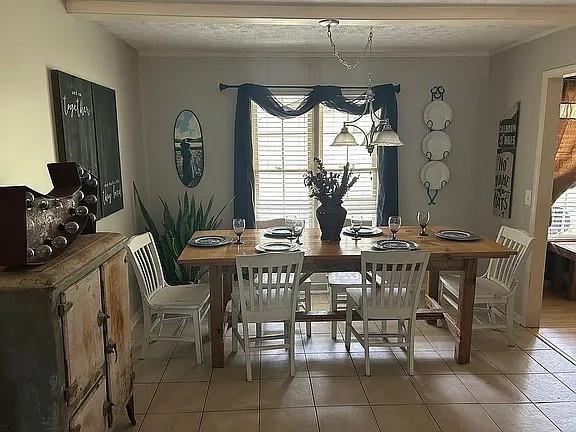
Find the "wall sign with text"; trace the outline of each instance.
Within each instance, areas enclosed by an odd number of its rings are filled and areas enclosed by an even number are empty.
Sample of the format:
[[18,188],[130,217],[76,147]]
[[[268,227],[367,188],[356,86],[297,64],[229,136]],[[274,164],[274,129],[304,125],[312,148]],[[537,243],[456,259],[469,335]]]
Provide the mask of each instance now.
[[58,148],[58,159],[62,162],[77,162],[96,175],[99,181],[98,217],[105,217],[123,208],[123,198],[115,90],[111,89],[53,69],[51,74],[56,133]]
[[514,105],[513,113],[507,118],[501,120],[499,124],[497,154],[495,182],[493,204],[493,211],[494,215],[506,218],[511,218],[512,195],[514,175],[515,159],[517,145],[519,118],[519,110],[520,104],[519,102]]

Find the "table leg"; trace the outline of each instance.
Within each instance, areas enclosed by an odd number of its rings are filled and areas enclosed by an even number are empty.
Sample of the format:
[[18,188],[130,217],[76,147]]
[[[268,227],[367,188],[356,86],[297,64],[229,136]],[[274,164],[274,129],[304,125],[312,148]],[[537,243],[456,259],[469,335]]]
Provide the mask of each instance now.
[[568,289],[568,299],[573,301],[576,300],[576,263],[572,262],[570,262],[570,283]]
[[224,309],[225,305],[223,301],[224,294],[223,289],[222,267],[218,266],[211,266],[209,271],[210,277],[210,327],[211,341],[212,367],[217,368],[224,367]]
[[475,294],[477,271],[477,259],[470,259],[465,261],[464,274],[460,281],[458,307],[457,326],[459,330],[456,340],[454,357],[457,363],[462,364],[466,364],[470,362],[470,357]]
[[[438,303],[439,291],[439,269],[431,269],[428,273],[428,295]],[[437,324],[436,320],[427,320],[428,325],[435,325]]]

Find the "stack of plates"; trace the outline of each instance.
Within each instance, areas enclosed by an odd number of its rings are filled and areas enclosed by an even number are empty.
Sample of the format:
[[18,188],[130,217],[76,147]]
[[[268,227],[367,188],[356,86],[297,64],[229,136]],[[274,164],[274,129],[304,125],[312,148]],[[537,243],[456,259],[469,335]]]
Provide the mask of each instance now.
[[419,246],[416,242],[404,240],[391,240],[382,240],[374,242],[372,245],[373,248],[379,250],[417,250]]
[[223,236],[200,236],[202,237],[191,238],[188,242],[189,245],[197,247],[217,247],[229,244],[234,240]]
[[292,252],[300,250],[300,246],[295,243],[284,242],[278,241],[272,241],[270,242],[260,243],[255,246],[255,250],[258,252],[270,253],[277,252]]
[[264,235],[268,237],[282,238],[286,238],[291,236],[291,231],[286,227],[273,227],[269,228],[264,231]]
[[434,233],[438,237],[446,240],[459,241],[468,241],[477,240],[481,237],[473,233],[467,231],[457,230],[444,230]]
[[[359,231],[358,236],[363,237],[369,237],[376,236],[382,234],[382,229],[378,227],[362,227]],[[348,226],[343,229],[343,233],[350,236],[355,236],[354,232],[350,226]]]

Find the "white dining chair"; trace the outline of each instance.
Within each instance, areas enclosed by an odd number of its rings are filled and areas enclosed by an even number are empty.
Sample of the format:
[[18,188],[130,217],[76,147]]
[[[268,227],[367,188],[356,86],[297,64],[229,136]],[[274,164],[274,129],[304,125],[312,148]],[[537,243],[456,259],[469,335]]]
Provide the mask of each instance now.
[[[347,296],[346,291],[347,288],[362,288],[362,276],[360,272],[332,272],[328,274],[328,285],[330,305],[330,310],[334,312],[346,310],[346,300]],[[331,326],[331,334],[333,339],[336,339],[337,335],[337,321],[332,321]]]
[[[414,331],[417,309],[424,278],[430,255],[426,252],[416,251],[386,252],[366,251],[361,251],[362,288],[347,288],[346,326],[345,331],[345,347],[350,352],[351,337],[352,333],[364,349],[365,357],[365,370],[366,376],[370,376],[370,355],[370,346],[399,347],[406,352],[408,359],[408,375],[414,375]],[[392,320],[398,323],[397,333],[386,333],[386,326],[374,333],[369,333],[369,321],[384,321]],[[362,331],[357,331],[352,325],[353,311],[358,313],[363,323]]]
[[[306,312],[310,312],[312,307],[311,302],[311,289],[312,283],[310,278],[306,278],[306,280],[300,283],[298,301],[301,308]],[[277,219],[262,220],[256,221],[256,227],[259,229],[264,229],[285,226],[285,219],[275,218]],[[311,322],[307,321],[305,324],[306,328],[306,334],[309,339],[311,336]],[[256,325],[256,331],[258,336],[261,336],[261,325]]]
[[[295,376],[295,316],[298,300],[299,285],[304,255],[303,251],[293,253],[276,253],[240,256],[236,256],[236,264],[238,280],[238,291],[232,294],[232,351],[237,353],[238,343],[242,346],[245,356],[247,380],[252,381],[251,352],[276,349],[288,349],[290,372],[290,376]],[[283,332],[274,334],[250,336],[248,327],[250,323],[262,324],[273,322],[284,322]],[[264,342],[282,339],[282,343],[268,344]],[[238,331],[239,315],[241,319],[242,332]],[[262,276],[267,274],[266,283]]]
[[[168,285],[164,279],[163,273],[157,249],[150,233],[145,233],[140,235],[133,236],[127,243],[128,255],[129,260],[135,272],[141,295],[144,326],[144,339],[142,347],[143,357],[150,343],[157,341],[177,341],[194,342],[197,363],[201,365],[203,361],[201,327],[201,322],[209,310],[209,284],[190,284],[175,286]],[[164,323],[178,321],[176,329],[170,334],[163,334]],[[192,322],[193,336],[189,337],[183,335],[184,327],[190,318]]]
[[[474,328],[506,329],[509,345],[514,346],[513,323],[513,313],[515,294],[518,285],[517,276],[518,270],[528,254],[533,238],[523,230],[502,226],[497,237],[496,242],[514,250],[518,253],[507,258],[491,258],[487,271],[481,276],[476,278],[476,289],[474,303],[475,307],[484,307],[488,312],[488,323],[475,318]],[[458,304],[460,281],[461,275],[441,271],[439,287],[439,299],[442,305],[447,304],[458,310]],[[504,324],[496,324],[496,315],[504,319]],[[499,304],[504,310],[498,309]]]

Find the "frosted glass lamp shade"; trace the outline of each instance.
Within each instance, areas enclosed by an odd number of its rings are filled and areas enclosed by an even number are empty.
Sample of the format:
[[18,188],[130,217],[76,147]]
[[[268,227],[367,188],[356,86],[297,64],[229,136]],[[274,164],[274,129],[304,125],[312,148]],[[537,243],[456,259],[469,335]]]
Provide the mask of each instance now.
[[395,147],[402,146],[403,144],[396,133],[391,127],[387,119],[384,124],[383,130],[377,133],[376,134],[373,139],[373,144],[377,146],[386,146]]
[[356,140],[352,134],[351,134],[346,126],[343,126],[341,131],[336,136],[332,144],[332,146],[356,146],[357,144]]

